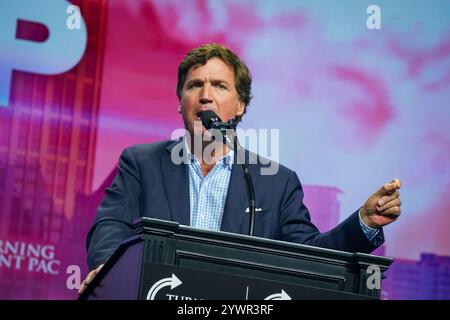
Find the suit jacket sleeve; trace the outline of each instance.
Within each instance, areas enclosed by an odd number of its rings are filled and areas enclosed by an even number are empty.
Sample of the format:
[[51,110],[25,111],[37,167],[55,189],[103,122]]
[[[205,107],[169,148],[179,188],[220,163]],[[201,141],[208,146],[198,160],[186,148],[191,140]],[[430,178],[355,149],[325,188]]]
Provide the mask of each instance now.
[[133,222],[140,214],[140,210],[141,202],[140,198],[141,190],[141,182],[139,168],[131,149],[125,149],[121,155],[118,167],[118,172],[110,188],[106,188],[106,194],[97,210],[96,217],[87,237],[88,265],[91,270],[106,262],[123,240],[132,236],[134,231]]
[[280,210],[281,215],[280,217],[281,221],[280,240],[294,242],[337,250],[351,252],[371,253],[377,247],[371,243],[364,233],[360,225],[359,220],[358,210],[337,226],[329,231],[321,234],[318,229],[312,224],[309,213],[303,202],[303,191],[299,180],[296,173],[292,172],[286,184]]

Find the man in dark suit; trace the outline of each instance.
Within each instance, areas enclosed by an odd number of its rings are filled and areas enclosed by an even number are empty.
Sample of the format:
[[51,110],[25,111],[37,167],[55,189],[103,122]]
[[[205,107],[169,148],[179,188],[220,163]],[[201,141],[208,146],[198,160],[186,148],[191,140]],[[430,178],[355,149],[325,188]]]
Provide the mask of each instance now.
[[[243,173],[234,156],[234,152],[219,141],[211,141],[210,133],[199,123],[201,114],[206,110],[214,111],[224,121],[231,119],[241,120],[251,99],[251,76],[245,64],[231,50],[215,44],[208,44],[192,50],[180,64],[178,72],[177,94],[180,102],[179,111],[182,115],[186,131],[185,139],[133,146],[124,150],[121,156],[117,175],[98,209],[96,217],[87,239],[88,261],[91,272],[83,283],[80,291],[84,290],[122,241],[133,235],[133,220],[142,216],[174,221],[196,227],[244,234],[248,233],[248,200]],[[401,202],[399,196],[400,181],[396,179],[384,185],[368,199],[364,205],[335,228],[323,234],[311,223],[309,212],[303,203],[303,191],[296,173],[276,163],[277,173],[267,175],[261,174],[263,168],[274,166],[273,162],[262,161],[258,155],[247,152],[245,157],[251,162],[248,166],[254,182],[257,211],[255,229],[256,236],[352,252],[371,252],[385,241],[381,227],[394,221],[399,217]],[[188,137],[200,137],[201,144],[194,144],[195,140]],[[178,154],[184,160],[181,164],[174,160]],[[206,157],[206,150],[211,150]]]

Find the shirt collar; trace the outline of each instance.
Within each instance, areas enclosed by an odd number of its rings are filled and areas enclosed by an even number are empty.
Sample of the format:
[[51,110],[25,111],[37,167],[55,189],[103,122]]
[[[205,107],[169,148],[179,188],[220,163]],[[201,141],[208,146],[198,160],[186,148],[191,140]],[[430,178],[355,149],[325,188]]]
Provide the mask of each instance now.
[[[234,159],[234,152],[233,150],[229,150],[229,152],[217,160],[216,165],[219,164],[223,166],[223,167],[227,167],[230,170],[232,170],[232,166]],[[186,150],[187,157],[191,162],[197,162],[199,165],[199,162],[196,156],[192,153],[191,154],[190,148],[187,143],[186,139],[182,139],[184,140],[184,150]]]

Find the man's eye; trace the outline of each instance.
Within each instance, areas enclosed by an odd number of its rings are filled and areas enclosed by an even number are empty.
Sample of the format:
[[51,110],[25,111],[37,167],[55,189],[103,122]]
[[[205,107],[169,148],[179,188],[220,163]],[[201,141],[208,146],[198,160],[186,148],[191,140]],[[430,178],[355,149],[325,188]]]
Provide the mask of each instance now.
[[200,83],[192,83],[188,86],[189,90],[191,88],[197,87],[197,88],[202,86],[202,84]]
[[227,89],[227,88],[224,84],[218,83],[216,84],[215,85],[215,86],[221,89]]

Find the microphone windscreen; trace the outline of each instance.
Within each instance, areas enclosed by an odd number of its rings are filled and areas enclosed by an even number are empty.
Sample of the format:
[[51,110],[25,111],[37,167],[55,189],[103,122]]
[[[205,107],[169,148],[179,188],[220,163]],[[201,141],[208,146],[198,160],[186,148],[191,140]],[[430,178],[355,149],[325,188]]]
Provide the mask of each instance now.
[[220,118],[214,111],[210,110],[205,110],[201,115],[200,117],[203,125],[205,128],[209,130],[213,125],[214,123],[221,122],[221,120]]

